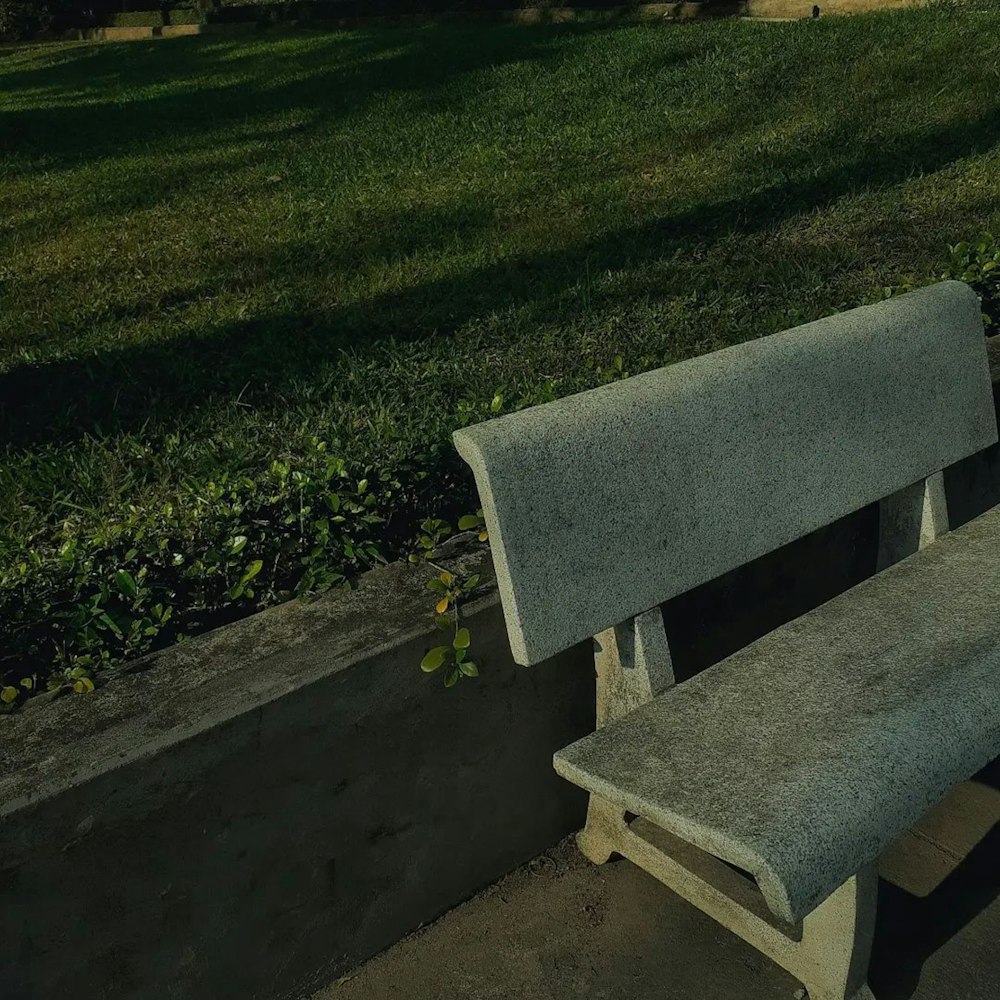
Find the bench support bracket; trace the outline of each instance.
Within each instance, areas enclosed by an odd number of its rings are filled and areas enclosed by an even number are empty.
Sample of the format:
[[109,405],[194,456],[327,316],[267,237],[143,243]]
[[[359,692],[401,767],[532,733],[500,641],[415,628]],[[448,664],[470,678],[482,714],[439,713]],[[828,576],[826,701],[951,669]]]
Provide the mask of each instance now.
[[674,683],[672,663],[661,611],[658,606],[595,636],[595,658],[597,693],[597,724],[599,728],[622,717],[672,687]]
[[770,914],[754,882],[718,860],[639,817],[627,823],[622,809],[592,794],[586,828],[578,837],[582,851],[599,864],[615,853],[624,856],[791,973],[807,988],[809,1000],[875,1000],[866,982],[875,918],[878,875],[875,865],[868,866],[840,886],[797,925],[787,925]]
[[[674,685],[674,673],[661,610],[657,607],[595,635],[596,701],[597,728],[620,719],[639,706],[651,700]],[[605,863],[609,855],[603,854],[605,817],[608,804],[591,794],[586,825],[577,837],[582,853],[596,863]],[[617,821],[624,821],[624,811],[618,810]]]
[[881,571],[932,543],[949,530],[949,522],[943,472],[939,471],[881,500],[879,504],[879,542],[877,572]]

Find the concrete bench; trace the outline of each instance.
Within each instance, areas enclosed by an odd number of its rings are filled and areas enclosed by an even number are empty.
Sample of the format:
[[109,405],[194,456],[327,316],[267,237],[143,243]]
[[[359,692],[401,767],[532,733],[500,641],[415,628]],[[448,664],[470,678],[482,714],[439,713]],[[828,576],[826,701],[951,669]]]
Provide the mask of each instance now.
[[[510,642],[517,663],[532,665],[591,635],[596,639],[598,731],[556,754],[555,769],[592,795],[580,848],[598,864],[615,853],[628,857],[790,971],[816,1000],[871,997],[867,977],[880,853],[956,784],[974,774],[1000,752],[1000,507],[949,533],[942,469],[996,442],[997,430],[979,304],[965,284],[948,282],[455,432],[456,446],[474,471],[490,536]],[[675,684],[660,604],[875,501],[880,507],[878,574],[681,684]]]

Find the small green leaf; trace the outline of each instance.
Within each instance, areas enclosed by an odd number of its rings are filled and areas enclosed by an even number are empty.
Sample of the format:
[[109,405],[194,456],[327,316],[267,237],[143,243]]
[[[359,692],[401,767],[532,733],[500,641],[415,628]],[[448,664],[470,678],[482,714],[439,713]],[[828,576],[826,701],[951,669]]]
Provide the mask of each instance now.
[[446,587],[450,587],[454,581],[454,577],[449,571],[442,571],[438,578]]
[[4,686],[0,691],[0,701],[6,704],[10,704],[17,698],[18,694],[17,689],[11,686]]
[[480,581],[480,576],[476,574],[467,579],[462,585],[462,589],[466,592],[470,592],[476,588]]
[[366,490],[368,486],[368,481],[366,478],[359,481],[357,485],[357,490],[358,494],[363,494]]
[[457,632],[453,641],[453,645],[455,649],[466,649],[470,646],[471,640],[470,631],[466,628],[460,628]]
[[459,668],[454,668],[445,676],[444,686],[447,688],[451,688],[458,682],[460,675]]
[[240,585],[244,587],[253,579],[258,575],[261,570],[263,565],[263,561],[258,559],[250,563],[247,567],[240,580]]
[[446,655],[450,653],[449,647],[445,646],[437,646],[429,650],[422,659],[420,666],[422,671],[426,673],[432,673],[441,667],[445,661]]
[[478,677],[479,673],[477,665],[472,661],[464,661],[459,664],[460,671],[467,677]]
[[239,553],[245,546],[247,542],[247,537],[242,535],[237,535],[230,540],[230,553],[235,555]]
[[434,578],[426,584],[427,589],[443,594],[447,592],[447,587],[440,579]]
[[494,396],[490,404],[490,411],[493,413],[497,413],[502,407],[504,398],[502,393],[497,392]]
[[118,636],[121,637],[123,633],[117,623],[106,613],[102,613],[97,616],[97,619]]
[[471,530],[477,527],[480,522],[480,518],[472,514],[468,514],[459,518],[458,527],[461,531]]
[[34,686],[34,679],[30,677],[21,678],[20,685],[27,690],[32,690]]
[[126,596],[134,599],[138,593],[138,587],[133,575],[126,570],[122,569],[116,573],[115,580],[119,591]]
[[87,677],[83,677],[74,682],[73,687],[74,692],[79,693],[90,693],[95,690],[95,686],[92,680]]

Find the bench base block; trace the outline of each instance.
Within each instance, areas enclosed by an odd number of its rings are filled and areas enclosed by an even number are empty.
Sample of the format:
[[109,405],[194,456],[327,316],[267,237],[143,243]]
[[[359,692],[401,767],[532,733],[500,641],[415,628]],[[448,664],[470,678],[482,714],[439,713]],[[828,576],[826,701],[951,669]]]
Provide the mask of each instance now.
[[586,826],[576,837],[582,853],[594,863],[603,864],[615,853],[627,858],[795,976],[806,987],[810,1000],[875,1000],[866,982],[875,919],[878,876],[874,863],[851,877],[797,925],[788,925],[771,914],[752,879],[640,817],[629,821],[621,807],[591,794]]

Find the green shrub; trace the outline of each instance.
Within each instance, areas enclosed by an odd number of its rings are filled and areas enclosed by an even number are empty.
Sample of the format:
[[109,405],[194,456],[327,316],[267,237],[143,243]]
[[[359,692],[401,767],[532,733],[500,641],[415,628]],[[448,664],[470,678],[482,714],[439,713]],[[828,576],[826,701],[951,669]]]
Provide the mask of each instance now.
[[117,27],[157,27],[163,25],[163,15],[158,11],[132,11],[115,13],[109,21],[110,26]]
[[951,278],[967,282],[979,295],[982,305],[984,322],[987,335],[1000,334],[1000,242],[990,233],[983,233],[974,243],[962,242],[950,247],[950,258],[948,268],[942,273],[941,278]]
[[31,36],[48,28],[51,23],[53,14],[48,0],[0,0],[0,40],[15,40]]
[[313,437],[308,453],[293,462],[274,461],[264,471],[226,476],[217,482],[191,482],[155,509],[126,506],[117,518],[82,533],[80,520],[68,517],[51,537],[23,547],[22,561],[0,568],[0,710],[12,708],[35,689],[66,687],[85,690],[95,669],[138,656],[183,636],[289,598],[347,585],[347,577],[384,560],[378,542],[386,529],[386,516],[402,486],[388,471],[351,470],[343,459],[330,454],[326,443]]
[[169,16],[169,25],[198,24],[204,23],[206,16],[199,11],[192,9],[175,9],[170,11]]

